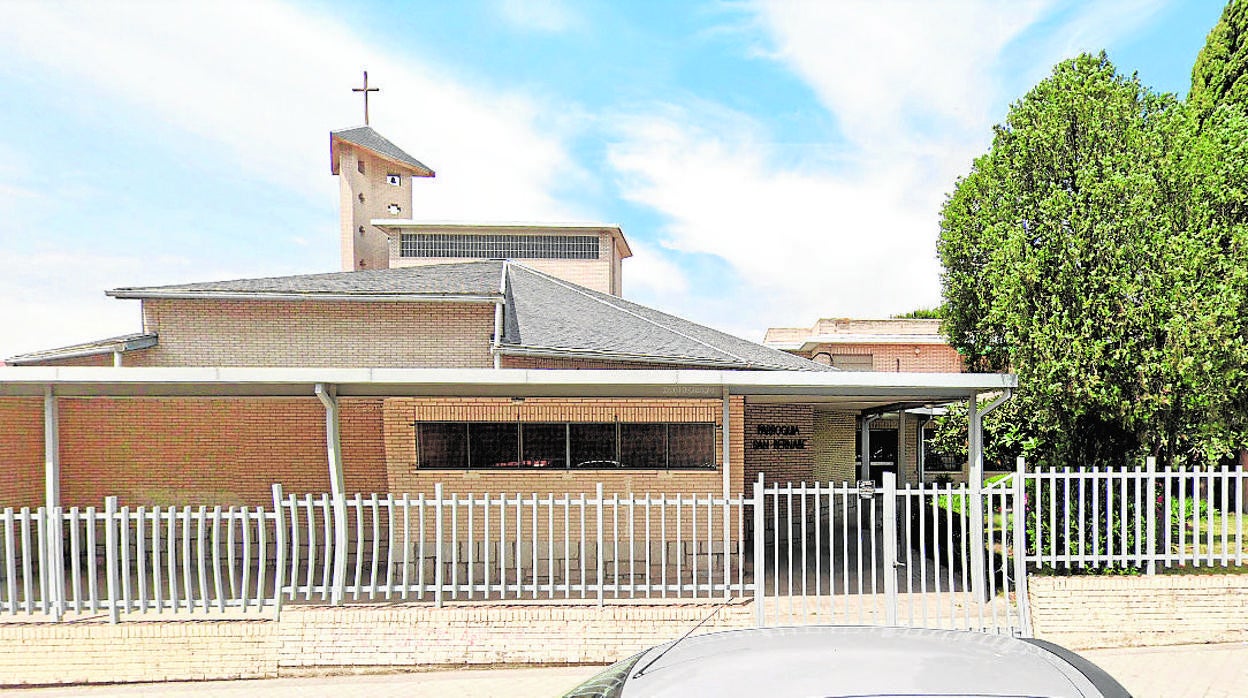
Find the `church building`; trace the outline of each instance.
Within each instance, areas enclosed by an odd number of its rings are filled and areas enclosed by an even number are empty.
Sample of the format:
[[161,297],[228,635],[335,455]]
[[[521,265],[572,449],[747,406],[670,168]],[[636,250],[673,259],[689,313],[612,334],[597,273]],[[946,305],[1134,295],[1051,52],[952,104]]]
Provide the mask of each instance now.
[[[1001,377],[853,374],[827,362],[742,339],[622,298],[624,261],[633,254],[620,226],[598,223],[487,223],[414,220],[414,189],[436,187],[433,170],[365,125],[330,133],[331,172],[340,179],[341,272],[116,288],[108,296],[141,304],[142,327],[122,336],[11,357],[0,371],[0,506],[36,506],[51,498],[54,460],[56,497],[64,506],[93,506],[113,494],[126,504],[264,505],[275,482],[291,492],[423,493],[439,484],[451,491],[589,492],[599,483],[608,491],[741,492],[762,473],[771,481],[851,480],[874,475],[856,461],[856,424],[870,416],[956,399],[1009,384]],[[894,464],[903,480],[917,476],[918,431],[900,428]]]

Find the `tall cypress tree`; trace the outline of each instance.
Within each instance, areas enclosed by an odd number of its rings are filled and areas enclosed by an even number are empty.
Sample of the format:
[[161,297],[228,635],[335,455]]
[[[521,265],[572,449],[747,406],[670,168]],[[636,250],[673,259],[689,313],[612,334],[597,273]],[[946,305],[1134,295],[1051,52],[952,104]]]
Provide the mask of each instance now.
[[1230,0],[1224,10],[1219,21],[1209,33],[1206,44],[1198,55],[1192,71],[1192,82],[1188,103],[1202,123],[1218,105],[1233,104],[1248,110],[1248,0]]

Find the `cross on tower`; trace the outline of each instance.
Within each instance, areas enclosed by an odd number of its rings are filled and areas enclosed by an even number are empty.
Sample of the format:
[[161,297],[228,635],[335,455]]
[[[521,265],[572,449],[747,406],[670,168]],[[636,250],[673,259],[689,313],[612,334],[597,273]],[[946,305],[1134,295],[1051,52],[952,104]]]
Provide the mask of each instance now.
[[368,85],[368,75],[367,71],[363,71],[363,86],[360,88],[352,88],[352,92],[363,93],[364,103],[364,117],[365,125],[369,125],[368,97],[370,92],[375,92],[379,91],[379,88],[370,88]]

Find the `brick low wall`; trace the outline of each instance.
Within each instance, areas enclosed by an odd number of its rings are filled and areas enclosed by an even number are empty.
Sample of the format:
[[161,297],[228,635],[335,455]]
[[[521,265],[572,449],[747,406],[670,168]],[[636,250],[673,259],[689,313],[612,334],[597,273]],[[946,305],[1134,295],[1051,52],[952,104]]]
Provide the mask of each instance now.
[[[713,605],[685,603],[665,605],[569,605],[479,604],[436,608],[426,605],[319,607],[286,607],[279,621],[133,621],[111,625],[103,621],[64,623],[0,622],[0,685],[76,684],[273,677],[349,669],[413,669],[496,664],[606,664],[682,635],[713,611]],[[753,626],[754,619],[752,603],[727,605],[696,632],[701,633]]]
[[24,685],[172,681],[274,677],[278,675],[278,623],[262,621],[182,621],[178,622],[130,622],[111,625],[105,622],[58,623],[0,623],[0,685]]
[[[605,664],[679,636],[711,613],[710,604],[573,604],[558,606],[517,603],[481,603],[435,607],[413,604],[337,607],[287,606],[280,621],[161,621],[46,623],[0,622],[0,685],[20,685],[254,678],[354,669],[411,669],[500,664]],[[1032,618],[1036,635],[1076,649],[1248,640],[1248,575],[1034,578],[1030,580]],[[698,633],[754,626],[753,603],[740,602],[722,608]]]
[[1076,649],[1238,641],[1248,640],[1248,574],[1224,574],[1220,575],[1170,575],[1119,577],[1031,577],[1028,582],[1033,629],[1036,636]]
[[[333,667],[522,664],[580,664],[611,663],[646,648],[678,637],[705,618],[715,607],[705,604],[669,605],[546,606],[534,605],[471,605],[438,609],[427,606],[340,608],[288,608],[280,620],[281,646],[280,666],[284,670]],[[698,633],[753,626],[753,604],[743,603],[724,607]]]

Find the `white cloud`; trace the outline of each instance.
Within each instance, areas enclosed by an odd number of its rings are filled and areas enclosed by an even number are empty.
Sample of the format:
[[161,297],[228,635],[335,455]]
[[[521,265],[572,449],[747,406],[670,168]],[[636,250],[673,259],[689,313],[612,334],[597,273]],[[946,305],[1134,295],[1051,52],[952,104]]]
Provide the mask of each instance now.
[[[114,114],[121,129],[214,172],[232,171],[257,183],[255,200],[236,204],[250,224],[238,226],[250,246],[263,217],[266,188],[284,189],[328,210],[338,189],[329,171],[328,130],[361,122],[360,98],[350,92],[367,66],[372,83],[383,89],[371,99],[372,123],[383,134],[437,171],[436,179],[416,181],[413,216],[440,219],[576,219],[586,215],[558,200],[554,191],[584,175],[571,160],[558,133],[538,122],[553,112],[537,100],[452,71],[408,50],[369,42],[346,27],[296,7],[268,0],[243,3],[7,3],[0,24],[0,58],[12,71],[38,75],[41,83],[73,98],[62,100],[68,109],[79,103],[89,119]],[[270,275],[282,269],[232,261],[228,270],[173,264],[157,279],[150,270],[164,263],[144,258],[144,250],[113,249],[114,257],[90,256],[89,264],[33,251],[27,241],[18,246],[16,219],[45,221],[47,205],[24,180],[23,168],[4,164],[36,157],[15,142],[0,144],[1,237],[7,238],[0,266],[0,356],[139,330],[136,304],[104,298],[102,290],[121,285],[185,281],[187,275],[213,279],[213,273]],[[60,230],[47,238],[75,245],[72,231]],[[153,203],[153,220],[163,212]]]
[[735,309],[705,320],[724,327],[749,328],[748,335],[759,336],[766,324],[809,324],[815,314],[879,315],[906,309],[918,299],[929,302],[937,296],[933,223],[906,202],[909,171],[893,171],[894,181],[874,174],[863,178],[822,172],[777,170],[772,164],[774,152],[750,130],[730,130],[719,120],[712,129],[691,128],[692,116],[678,113],[661,118],[637,118],[620,123],[620,139],[609,151],[610,164],[622,175],[621,189],[630,200],[662,212],[669,222],[663,227],[662,245],[684,252],[709,254],[724,258],[748,285],[745,289],[717,283],[714,293],[736,299]]
[[551,33],[563,33],[581,24],[580,18],[561,0],[501,0],[500,5],[502,16],[508,21],[522,28]]
[[[989,0],[951,2],[851,0],[796,1],[753,4],[756,25],[766,32],[769,47],[751,55],[777,62],[801,78],[836,122],[840,132],[825,134],[834,154],[822,160],[790,157],[760,123],[716,105],[696,104],[651,106],[615,121],[616,141],[609,149],[609,161],[620,176],[623,196],[664,216],[663,245],[682,251],[718,256],[738,274],[740,284],[721,291],[734,302],[697,309],[704,320],[758,338],[766,326],[807,326],[818,316],[880,316],[939,304],[939,267],[935,247],[943,197],[991,140],[991,124],[1004,116],[1006,104],[1020,86],[1021,76],[1002,74],[1005,55],[1021,43],[1037,80],[1076,43],[1109,42],[1128,29],[1106,19],[1125,10],[1119,0],[1109,9],[1053,0],[1002,3]],[[675,311],[689,313],[699,300],[677,297]],[[1057,25],[1023,41],[1024,35],[1042,20]],[[1145,16],[1157,10],[1162,0],[1154,0],[1140,9]]]
[[222,160],[266,184],[302,192],[319,203],[332,196],[327,131],[361,122],[359,97],[350,93],[365,66],[381,92],[373,94],[371,108],[375,128],[439,172],[434,182],[418,182],[415,216],[524,218],[569,217],[572,213],[549,192],[576,170],[558,138],[534,124],[544,109],[526,96],[470,82],[419,56],[368,43],[337,23],[271,0],[243,3],[14,3],[5,6],[5,21],[0,24],[0,59],[26,62],[90,101],[121,102],[120,112],[157,140],[168,127],[203,139],[191,156]]
[[639,294],[644,296],[659,297],[687,294],[690,289],[687,277],[677,264],[668,256],[648,244],[637,241],[630,241],[630,246],[634,254],[625,264],[624,283],[624,292],[630,295]]

